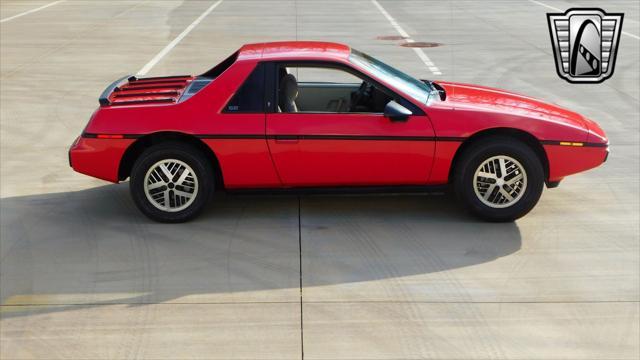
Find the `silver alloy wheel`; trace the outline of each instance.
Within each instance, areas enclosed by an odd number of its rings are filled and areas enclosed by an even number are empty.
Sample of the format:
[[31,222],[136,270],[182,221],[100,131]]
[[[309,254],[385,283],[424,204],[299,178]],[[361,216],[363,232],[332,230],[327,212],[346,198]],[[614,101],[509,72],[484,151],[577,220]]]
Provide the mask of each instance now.
[[165,159],[155,163],[147,172],[144,179],[144,189],[147,199],[157,208],[163,211],[170,212],[178,212],[188,207],[195,199],[198,193],[198,180],[192,168],[184,162],[176,159]]
[[525,169],[518,161],[511,157],[503,155],[494,156],[482,162],[475,172],[473,180],[473,185],[475,193],[479,200],[486,205],[492,208],[506,208],[511,206],[518,202],[524,194],[527,186],[527,175]]

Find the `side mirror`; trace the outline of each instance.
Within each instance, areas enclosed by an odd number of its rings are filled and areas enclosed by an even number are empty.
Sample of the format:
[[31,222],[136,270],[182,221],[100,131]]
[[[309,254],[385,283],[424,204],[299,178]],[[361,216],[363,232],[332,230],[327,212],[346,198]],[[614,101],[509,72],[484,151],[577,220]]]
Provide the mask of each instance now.
[[403,106],[398,103],[394,101],[389,101],[386,105],[384,109],[384,116],[388,118],[392,121],[406,121],[411,114],[412,116],[412,112]]

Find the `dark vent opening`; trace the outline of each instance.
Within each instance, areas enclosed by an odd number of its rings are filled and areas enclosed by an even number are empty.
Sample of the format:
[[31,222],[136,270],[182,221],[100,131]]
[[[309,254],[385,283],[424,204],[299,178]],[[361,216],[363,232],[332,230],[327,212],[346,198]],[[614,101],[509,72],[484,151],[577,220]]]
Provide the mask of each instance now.
[[198,77],[190,83],[180,101],[184,101],[194,95],[205,87],[213,81],[212,79],[208,78]]
[[187,92],[187,93],[191,95],[196,93],[199,91],[211,82],[211,80],[197,80],[193,82],[193,83],[189,88]]

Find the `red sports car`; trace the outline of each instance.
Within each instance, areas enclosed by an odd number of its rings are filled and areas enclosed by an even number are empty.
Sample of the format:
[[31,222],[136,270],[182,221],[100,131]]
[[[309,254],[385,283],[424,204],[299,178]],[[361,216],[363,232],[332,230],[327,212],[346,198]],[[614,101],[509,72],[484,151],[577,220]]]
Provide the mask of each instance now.
[[118,182],[129,178],[132,197],[142,212],[152,219],[165,222],[182,222],[194,217],[205,207],[215,189],[373,188],[396,189],[407,188],[416,189],[451,184],[463,204],[474,214],[489,221],[511,221],[524,215],[534,207],[541,195],[544,184],[554,188],[566,176],[598,166],[607,159],[608,139],[596,123],[574,112],[528,97],[492,88],[441,81],[418,80],[366,54],[341,44],[305,41],[247,44],[205,74],[148,78],[125,77],[111,84],[99,97],[100,106],[70,150],[68,160],[75,171],[112,182]]

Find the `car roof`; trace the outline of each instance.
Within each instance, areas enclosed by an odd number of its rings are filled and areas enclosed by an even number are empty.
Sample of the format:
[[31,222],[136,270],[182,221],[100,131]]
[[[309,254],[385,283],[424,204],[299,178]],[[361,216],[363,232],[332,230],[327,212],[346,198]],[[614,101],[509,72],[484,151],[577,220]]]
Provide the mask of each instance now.
[[293,60],[304,59],[311,60],[334,59],[347,59],[351,51],[350,47],[341,43],[313,41],[284,41],[282,42],[272,42],[248,44],[244,45],[239,51],[238,60],[258,60],[262,59],[275,60]]

